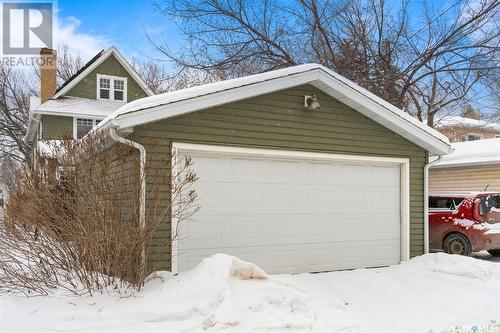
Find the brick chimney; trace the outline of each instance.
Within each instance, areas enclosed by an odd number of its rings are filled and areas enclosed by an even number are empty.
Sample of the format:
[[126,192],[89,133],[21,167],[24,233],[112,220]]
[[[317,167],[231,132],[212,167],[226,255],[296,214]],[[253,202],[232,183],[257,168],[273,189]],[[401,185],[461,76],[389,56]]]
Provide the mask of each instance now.
[[56,83],[56,66],[57,58],[56,51],[52,49],[46,48],[42,48],[40,51],[40,95],[41,103],[43,103],[50,99],[55,93],[57,88]]

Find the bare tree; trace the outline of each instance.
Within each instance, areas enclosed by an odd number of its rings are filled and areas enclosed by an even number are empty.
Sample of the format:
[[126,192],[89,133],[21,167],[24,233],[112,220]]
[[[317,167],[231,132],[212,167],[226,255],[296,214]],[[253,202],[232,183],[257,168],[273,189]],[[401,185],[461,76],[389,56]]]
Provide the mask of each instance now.
[[141,77],[145,82],[150,89],[156,94],[162,93],[171,90],[171,80],[165,72],[164,68],[159,65],[158,63],[153,61],[141,62],[134,60],[132,63],[132,65],[135,70]]
[[381,0],[347,0],[247,1],[209,0],[205,1],[168,0],[155,3],[155,9],[175,20],[187,42],[180,51],[172,51],[164,41],[152,41],[154,46],[178,67],[179,71],[193,70],[210,73],[206,80],[236,77],[308,62],[317,62],[333,69],[395,105],[412,113],[432,126],[435,115],[442,112],[449,112],[472,97],[486,77],[494,77],[498,67],[498,46],[499,41],[498,16],[499,2],[494,0],[458,1],[445,8],[435,9],[424,1],[420,2],[422,15],[414,15],[415,5],[404,0],[398,4]]
[[60,85],[69,79],[74,75],[82,68],[84,64],[82,59],[79,54],[74,55],[69,52],[69,48],[67,44],[63,44],[58,50],[57,65],[57,76],[59,81],[59,85]]
[[211,72],[202,70],[187,69],[187,68],[174,74],[167,72],[164,67],[160,65],[160,62],[153,60],[142,62],[134,60],[132,66],[145,82],[150,89],[156,94],[158,94],[185,88],[192,86],[201,84],[205,82],[215,80]]
[[29,115],[29,104],[30,96],[35,95],[35,86],[29,76],[10,67],[2,66],[0,69],[0,159],[11,158],[21,162],[29,162],[31,158],[31,147],[24,142]]
[[[30,97],[39,95],[39,69],[33,66],[33,72],[6,66],[0,67],[0,159],[11,158],[19,162],[25,162],[29,163],[32,157],[31,147],[24,142],[30,115]],[[82,60],[79,55],[75,56],[70,53],[67,45],[63,45],[59,50],[57,66],[57,79],[60,84],[72,77],[83,65]]]

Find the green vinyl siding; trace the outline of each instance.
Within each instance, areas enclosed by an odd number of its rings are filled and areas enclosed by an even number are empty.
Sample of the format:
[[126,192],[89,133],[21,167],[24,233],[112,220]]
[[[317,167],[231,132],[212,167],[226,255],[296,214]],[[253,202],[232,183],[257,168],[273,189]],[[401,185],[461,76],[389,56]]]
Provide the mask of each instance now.
[[[167,209],[170,204],[170,186],[166,177],[170,172],[171,142],[180,142],[289,150],[410,158],[410,255],[415,256],[423,253],[423,173],[427,152],[423,149],[326,94],[313,86],[306,85],[179,116],[136,127],[131,138],[144,145],[147,151],[147,173],[148,209],[152,209],[157,202],[149,199],[155,193],[160,199],[158,209]],[[170,222],[167,215],[162,223],[154,243],[161,253],[161,260],[157,263],[161,269],[170,269]],[[315,110],[306,110],[303,106],[304,94],[316,94],[322,107]]]
[[62,116],[46,115],[42,115],[41,122],[42,120],[42,139],[50,140],[55,139],[62,139],[73,138],[73,117]]
[[130,102],[136,99],[146,97],[147,95],[137,82],[132,77],[126,69],[121,64],[114,55],[111,55],[105,60],[85,77],[81,80],[64,95],[66,96],[79,97],[91,99],[97,99],[97,74],[123,77],[127,78],[127,102]]

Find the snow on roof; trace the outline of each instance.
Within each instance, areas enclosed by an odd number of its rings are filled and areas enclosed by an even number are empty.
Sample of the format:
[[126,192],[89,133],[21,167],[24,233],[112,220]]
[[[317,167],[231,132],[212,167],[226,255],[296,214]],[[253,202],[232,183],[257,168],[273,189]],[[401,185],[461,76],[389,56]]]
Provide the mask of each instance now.
[[305,64],[267,72],[243,77],[215,82],[174,91],[147,97],[132,101],[111,115],[115,118],[124,114],[136,111],[168,104],[201,96],[212,94],[217,92],[224,91],[253,84],[259,82],[267,81],[276,78],[304,72],[312,69],[316,69],[323,66],[313,64]]
[[493,164],[500,163],[500,138],[496,138],[492,139],[488,139],[455,143],[450,144],[454,150],[451,154],[444,156],[441,161],[433,165],[432,168],[449,167],[460,166]]
[[478,120],[465,117],[457,116],[445,116],[437,122],[435,127],[440,128],[453,127],[474,128],[478,128],[487,129],[500,132],[500,124],[494,123],[490,121],[486,120]]
[[[125,104],[126,102],[109,100],[97,100],[75,97],[61,97],[57,99],[52,99],[38,106],[34,110],[34,114],[49,114],[72,115],[76,115],[94,117],[103,118],[109,116],[111,113]],[[39,97],[38,102],[39,104]]]
[[97,126],[97,130],[105,130],[111,126],[115,126],[119,129],[124,129],[187,113],[252,97],[304,84],[311,84],[324,91],[340,101],[352,107],[367,116],[398,133],[435,154],[445,154],[449,152],[449,142],[446,136],[429,127],[410,115],[344,77],[319,64],[304,64],[254,75],[212,83],[147,97],[130,102],[115,111]]

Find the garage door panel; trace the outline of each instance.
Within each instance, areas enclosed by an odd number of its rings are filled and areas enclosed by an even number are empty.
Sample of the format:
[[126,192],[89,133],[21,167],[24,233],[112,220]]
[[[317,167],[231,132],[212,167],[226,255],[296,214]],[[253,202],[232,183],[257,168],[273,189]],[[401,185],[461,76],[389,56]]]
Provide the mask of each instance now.
[[327,184],[331,185],[340,183],[341,176],[339,172],[339,165],[333,165],[330,163],[326,163],[314,162],[310,163],[311,181],[314,184],[318,184],[320,185]]
[[215,211],[219,210],[226,205],[227,200],[225,200],[224,195],[225,190],[224,190],[217,186],[206,185],[200,183],[199,186],[196,186],[196,192],[198,196],[198,204],[203,207],[206,212]]
[[241,240],[255,240],[259,241],[264,237],[265,233],[265,222],[261,220],[257,221],[253,218],[241,218],[239,219],[233,219],[233,223],[225,223],[229,225],[230,230],[229,237],[230,239]]
[[313,185],[308,192],[308,195],[306,196],[307,204],[315,209],[322,206],[325,207],[332,207],[338,200],[338,191],[334,190],[330,187],[326,187],[323,189],[319,189]]
[[356,164],[343,164],[340,168],[342,183],[347,184],[354,186],[366,186],[367,183],[370,183],[370,175],[369,173],[370,169],[365,166]]
[[215,253],[226,253],[254,262],[270,272],[293,272],[318,271],[387,265],[400,261],[400,173],[398,165],[372,165],[348,162],[297,160],[259,156],[252,157],[224,154],[213,157],[207,152],[201,153],[191,152],[195,169],[201,179],[195,184],[200,200],[201,210],[192,221],[185,222],[180,226],[182,238],[178,243],[178,269],[182,270],[194,267],[202,258]]
[[[255,216],[254,220],[250,220],[249,216],[228,215],[221,217],[221,223],[210,223],[211,217],[204,221],[194,220],[182,225],[180,229],[188,229],[181,233],[183,239],[190,239],[194,242],[186,241],[184,247],[189,248],[212,247],[220,246],[221,242],[226,245],[234,247],[259,245],[286,244],[315,243],[337,241],[371,241],[381,239],[398,239],[399,228],[383,226],[385,229],[377,230],[376,225],[363,225],[354,217],[340,217],[304,215],[277,216],[259,215]],[[191,237],[184,237],[184,235],[191,233]],[[387,223],[386,220],[380,223]],[[219,231],[211,230],[211,228]]]
[[216,242],[222,240],[224,231],[224,226],[223,222],[219,219],[214,221],[213,219],[207,218],[203,222],[194,220],[187,222],[181,226],[179,236],[180,240],[183,241],[184,240],[195,241],[199,243],[203,241],[212,241]]
[[309,175],[308,165],[300,161],[270,160],[265,172],[269,174],[272,178],[274,183],[283,184],[288,184],[299,183],[303,182],[303,177]]

